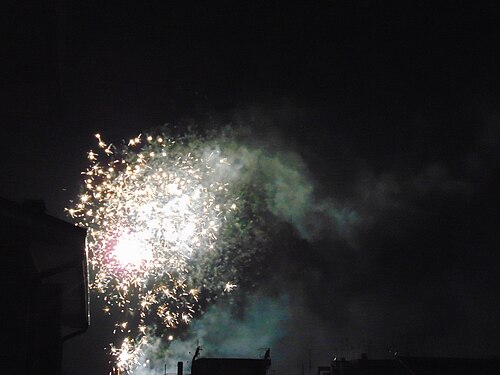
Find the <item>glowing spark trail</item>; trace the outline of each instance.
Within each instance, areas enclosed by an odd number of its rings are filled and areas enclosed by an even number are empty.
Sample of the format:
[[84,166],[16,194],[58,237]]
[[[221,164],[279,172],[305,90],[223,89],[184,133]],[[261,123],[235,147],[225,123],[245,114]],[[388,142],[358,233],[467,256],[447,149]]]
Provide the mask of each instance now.
[[[210,286],[195,285],[191,262],[207,253],[216,251],[228,220],[238,215],[238,197],[230,192],[228,183],[220,180],[220,170],[228,167],[228,161],[217,147],[211,148],[195,139],[176,140],[163,136],[136,136],[120,149],[105,142],[100,134],[96,134],[99,150],[88,152],[89,167],[84,174],[84,191],[68,213],[81,225],[88,228],[88,250],[93,288],[105,302],[104,312],[111,313],[119,309],[125,320],[116,324],[115,334],[125,337],[118,348],[111,344],[111,353],[121,371],[132,371],[138,364],[142,346],[147,344],[151,327],[162,326],[168,330],[189,323],[198,309],[202,290],[210,287],[229,292],[238,286],[233,281],[217,280]],[[173,335],[165,335],[171,340]]]

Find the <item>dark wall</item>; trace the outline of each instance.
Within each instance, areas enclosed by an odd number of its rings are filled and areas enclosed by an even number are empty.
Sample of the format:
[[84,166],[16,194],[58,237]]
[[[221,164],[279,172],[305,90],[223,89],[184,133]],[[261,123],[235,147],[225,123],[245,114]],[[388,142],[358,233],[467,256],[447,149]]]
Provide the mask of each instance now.
[[31,330],[30,313],[32,305],[31,287],[34,268],[25,244],[21,243],[14,243],[4,232],[0,232],[0,255],[2,259],[0,277],[0,294],[2,302],[1,314],[2,348],[0,358],[2,365],[2,372],[8,373],[27,374],[27,365],[30,359],[30,355],[28,346],[29,342],[28,338]]
[[50,284],[47,285],[39,284],[35,288],[35,296],[36,300],[32,317],[33,323],[33,330],[29,335],[29,339],[33,340],[31,344],[32,360],[30,364],[32,374],[47,374],[56,375],[61,374],[62,352],[61,327],[62,297],[61,289],[58,285]]
[[193,362],[192,369],[192,375],[232,375],[236,374],[241,375],[266,375],[266,371],[270,364],[270,360],[258,359],[230,359],[224,358],[220,359],[212,358],[201,358]]
[[2,341],[5,348],[1,350],[1,373],[24,374],[57,375],[61,373],[62,346],[61,329],[61,310],[62,294],[58,285],[50,284],[44,284],[44,280],[40,277],[32,257],[32,245],[34,237],[30,227],[17,224],[10,217],[6,218],[0,215],[0,256],[2,260],[0,272],[0,295],[2,303],[1,316]]

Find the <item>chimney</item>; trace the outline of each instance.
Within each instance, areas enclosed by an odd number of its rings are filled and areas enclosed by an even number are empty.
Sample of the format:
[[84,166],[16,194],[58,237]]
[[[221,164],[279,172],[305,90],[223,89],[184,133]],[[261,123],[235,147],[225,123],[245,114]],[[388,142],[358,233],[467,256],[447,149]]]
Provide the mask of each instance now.
[[180,360],[177,364],[177,375],[183,375],[183,362],[181,361]]

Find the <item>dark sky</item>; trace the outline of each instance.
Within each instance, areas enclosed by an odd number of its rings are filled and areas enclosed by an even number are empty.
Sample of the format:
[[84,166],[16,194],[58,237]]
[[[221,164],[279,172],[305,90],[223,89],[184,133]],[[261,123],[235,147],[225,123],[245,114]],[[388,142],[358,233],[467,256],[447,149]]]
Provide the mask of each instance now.
[[[1,88],[2,149],[0,195],[8,199],[42,198],[51,214],[64,218],[63,210],[79,191],[80,173],[86,166],[85,153],[95,145],[93,134],[100,132],[113,143],[166,123],[226,124],[232,122],[249,128],[259,139],[272,132],[281,148],[290,148],[304,159],[318,199],[330,199],[357,212],[363,222],[345,237],[325,233],[313,241],[295,238],[291,247],[304,247],[308,251],[289,251],[286,261],[277,262],[275,285],[291,285],[302,304],[301,313],[331,342],[331,353],[347,337],[357,344],[376,339],[412,341],[412,350],[441,355],[484,356],[499,355],[500,282],[498,220],[500,80],[499,69],[500,22],[498,5],[479,3],[466,7],[453,2],[442,4],[357,2],[264,1],[193,4],[187,2],[71,1],[13,1],[3,10],[2,33],[9,37],[2,53]],[[72,357],[80,371],[65,364],[65,374],[85,373],[91,361],[80,359],[73,348]],[[298,347],[285,355],[301,356],[300,334],[290,334]],[[90,348],[98,333],[92,330],[82,342]],[[318,354],[318,362],[329,361]]]

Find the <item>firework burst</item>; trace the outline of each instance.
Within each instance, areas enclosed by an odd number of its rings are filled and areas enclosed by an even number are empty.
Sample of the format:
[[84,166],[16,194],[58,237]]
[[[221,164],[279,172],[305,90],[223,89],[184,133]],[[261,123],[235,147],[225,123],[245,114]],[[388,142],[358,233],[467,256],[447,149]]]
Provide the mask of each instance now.
[[[237,287],[235,279],[211,276],[209,286],[206,282],[198,283],[202,279],[193,267],[193,260],[207,258],[208,254],[219,254],[225,233],[228,222],[236,223],[240,209],[238,195],[231,192],[229,181],[219,178],[230,165],[219,148],[201,141],[195,137],[175,139],[164,136],[137,136],[120,148],[106,142],[97,133],[98,151],[88,152],[89,166],[84,173],[84,191],[68,213],[76,220],[77,224],[88,228],[87,248],[91,271],[91,286],[105,302],[104,312],[123,314],[123,322],[117,323],[115,333],[125,337],[119,346],[111,345],[111,352],[119,369],[131,371],[138,364],[142,346],[146,344],[152,326],[160,326],[168,331],[183,325],[187,325],[199,309],[200,297],[206,289],[218,289],[222,293],[230,292]],[[226,277],[232,273],[220,272],[221,277]]]

